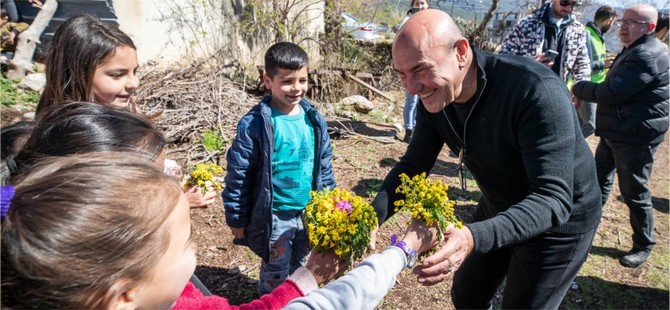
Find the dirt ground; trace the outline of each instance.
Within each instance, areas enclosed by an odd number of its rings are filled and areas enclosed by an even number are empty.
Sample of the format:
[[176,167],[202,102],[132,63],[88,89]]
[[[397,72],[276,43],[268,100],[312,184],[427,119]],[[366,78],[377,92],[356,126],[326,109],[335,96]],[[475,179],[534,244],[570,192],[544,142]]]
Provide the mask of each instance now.
[[[625,205],[617,199],[619,193],[616,183],[610,199],[605,207],[601,225],[588,261],[576,281],[579,287],[570,290],[561,308],[574,309],[606,308],[617,299],[616,290],[629,289],[634,294],[641,294],[639,302],[619,304],[623,308],[668,308],[668,278],[669,251],[668,210],[669,184],[668,143],[666,139],[657,152],[650,187],[653,193],[658,243],[654,255],[658,262],[651,262],[635,269],[623,268],[618,263],[618,257],[629,249],[631,232]],[[235,305],[257,298],[256,287],[260,261],[249,249],[232,244],[232,236],[226,224],[222,207],[219,203],[208,208],[191,210],[195,236],[199,245],[197,275],[213,293],[227,297]],[[401,142],[383,143],[360,136],[350,136],[345,139],[332,139],[335,156],[333,162],[337,184],[371,200],[386,174],[404,153],[407,144]],[[426,287],[419,285],[411,273],[406,270],[398,277],[396,285],[377,309],[452,309],[449,280],[434,286]],[[457,215],[466,222],[473,208],[473,201],[479,194],[474,181],[469,181],[467,193],[457,188],[459,183],[456,172],[457,161],[445,148],[432,172],[432,177],[443,179],[451,186],[450,198],[458,200]],[[363,135],[393,137],[397,131],[391,126],[344,120],[330,122],[334,126],[343,126]],[[404,231],[407,216],[400,214],[382,225],[377,242],[377,251],[382,251],[389,242],[391,234]],[[614,292],[599,292],[603,282],[614,285]],[[658,280],[649,280],[647,276],[653,272],[662,274]],[[591,137],[587,141],[594,150],[599,138]]]

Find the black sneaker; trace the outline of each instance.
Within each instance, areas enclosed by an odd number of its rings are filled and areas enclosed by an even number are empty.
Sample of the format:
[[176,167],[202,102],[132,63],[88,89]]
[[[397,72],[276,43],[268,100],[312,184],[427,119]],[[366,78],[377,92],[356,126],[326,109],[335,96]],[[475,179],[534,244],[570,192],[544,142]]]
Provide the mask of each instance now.
[[626,267],[636,268],[643,264],[651,255],[651,250],[638,250],[633,249],[629,253],[625,255],[619,260],[620,264]]

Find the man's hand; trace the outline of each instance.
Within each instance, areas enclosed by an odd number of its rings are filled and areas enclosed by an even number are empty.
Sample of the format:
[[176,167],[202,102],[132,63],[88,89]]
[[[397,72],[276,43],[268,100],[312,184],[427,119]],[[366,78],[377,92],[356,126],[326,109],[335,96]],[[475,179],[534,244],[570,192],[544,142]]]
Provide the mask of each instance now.
[[41,1],[39,0],[28,0],[28,2],[32,4],[33,7],[42,8],[43,5]]
[[320,253],[313,251],[311,252],[307,261],[305,267],[311,271],[317,283],[320,284],[326,283],[342,275],[346,270],[346,264],[331,250]]
[[554,57],[551,57],[547,55],[544,53],[541,54],[533,57],[533,59],[541,63],[549,68],[551,68],[554,64]]
[[9,33],[5,41],[7,43],[5,44],[14,45],[16,34],[14,31],[9,31]]
[[445,233],[446,243],[434,254],[424,260],[421,265],[416,266],[413,270],[418,276],[417,281],[424,285],[434,285],[446,279],[450,273],[458,269],[461,264],[473,250],[474,246],[474,241],[470,230],[466,227],[458,229],[450,225]]
[[608,55],[607,54],[605,61],[604,60],[605,68],[610,68],[612,66],[613,62],[616,57],[616,55],[610,55],[612,54]]
[[582,103],[581,99],[578,98],[574,96],[572,96],[573,105],[577,110],[581,107],[581,103]]

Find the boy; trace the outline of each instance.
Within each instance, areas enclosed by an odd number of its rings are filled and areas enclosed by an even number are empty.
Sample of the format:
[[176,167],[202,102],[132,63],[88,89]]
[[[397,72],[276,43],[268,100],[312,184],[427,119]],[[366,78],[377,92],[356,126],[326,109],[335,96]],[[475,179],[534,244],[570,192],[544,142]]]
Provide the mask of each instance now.
[[270,47],[265,55],[264,85],[272,94],[266,96],[239,121],[235,140],[227,153],[227,174],[225,178],[226,185],[222,194],[227,223],[234,235],[234,243],[246,245],[262,258],[258,289],[261,295],[269,293],[304,263],[309,251],[308,239],[302,220],[302,213],[310,198],[310,191],[336,187],[331,162],[332,152],[325,119],[305,97],[308,87],[308,57],[305,51],[293,43],[279,42]]

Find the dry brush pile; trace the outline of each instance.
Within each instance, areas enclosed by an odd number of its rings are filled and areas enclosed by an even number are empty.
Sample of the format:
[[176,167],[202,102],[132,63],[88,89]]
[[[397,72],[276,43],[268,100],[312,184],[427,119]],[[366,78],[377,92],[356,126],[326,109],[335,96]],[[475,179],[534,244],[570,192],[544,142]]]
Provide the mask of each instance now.
[[243,88],[229,80],[220,68],[201,62],[183,68],[164,70],[153,68],[143,74],[141,78],[141,88],[137,94],[139,110],[148,115],[159,114],[155,119],[158,126],[164,133],[170,144],[167,155],[171,158],[190,164],[195,164],[211,160],[218,162],[223,157],[225,148],[217,150],[206,150],[201,141],[203,133],[208,130],[218,133],[223,139],[224,143],[231,141],[235,136],[237,121],[259,100],[245,92]]

